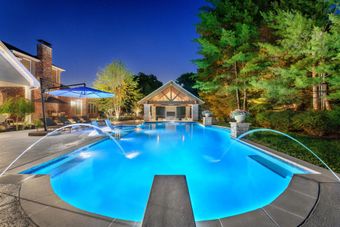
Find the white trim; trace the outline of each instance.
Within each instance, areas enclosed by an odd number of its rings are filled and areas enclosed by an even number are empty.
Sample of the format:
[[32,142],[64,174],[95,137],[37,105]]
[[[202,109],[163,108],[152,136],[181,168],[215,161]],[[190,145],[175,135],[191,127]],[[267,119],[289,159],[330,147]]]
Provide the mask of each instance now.
[[[37,58],[33,57],[18,51],[14,50],[10,50],[13,54],[21,56],[21,57],[29,59],[36,62],[40,62],[41,60]],[[52,64],[52,69],[56,69],[61,71],[63,72],[67,70],[64,69],[59,67]]]
[[18,71],[20,75],[21,75],[28,81],[31,88],[38,88],[40,87],[40,83],[18,59],[0,40],[0,55],[1,55]]
[[36,62],[40,62],[41,61],[37,58],[35,58],[26,54],[23,53],[15,50],[11,50],[12,53],[16,55],[19,55],[25,58],[32,60]]
[[54,65],[52,65],[52,69],[56,69],[62,72],[66,71],[66,70],[61,68]]
[[178,89],[183,92],[187,95],[194,99],[198,100],[199,103],[197,104],[204,104],[205,102],[194,95],[190,92],[183,88],[183,87],[176,83],[172,80],[169,81],[154,91],[152,92],[148,95],[143,98],[139,101],[138,100],[138,104],[142,104],[148,99],[149,99],[159,92],[163,90],[169,86],[172,85],[176,87]]

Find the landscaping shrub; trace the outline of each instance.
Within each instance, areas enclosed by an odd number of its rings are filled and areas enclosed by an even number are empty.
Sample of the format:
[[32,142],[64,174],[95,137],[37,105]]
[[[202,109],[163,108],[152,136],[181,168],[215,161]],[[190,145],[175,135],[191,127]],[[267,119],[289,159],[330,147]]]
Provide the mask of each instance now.
[[328,131],[329,133],[340,134],[340,107],[338,107],[331,111],[329,111],[327,112],[328,118],[329,124],[328,122],[329,129]]
[[303,130],[306,134],[313,136],[323,136],[329,132],[330,130],[331,125],[331,121],[329,117],[329,113],[325,111],[316,112],[312,111],[305,111],[307,112],[303,112],[296,114],[293,118],[293,123],[295,128]]
[[268,112],[260,112],[262,113],[258,113],[255,118],[256,122],[256,126],[257,125],[261,127],[267,128],[271,128],[271,122],[269,117],[270,113]]
[[293,129],[292,118],[295,112],[287,110],[289,111],[273,112],[268,112],[260,113],[256,115],[256,124],[262,127],[275,129],[281,131],[289,131]]
[[274,129],[276,130],[288,132],[289,131],[298,131],[303,132],[308,135],[315,136],[320,136],[338,134],[340,133],[340,108],[336,108],[331,111],[317,111],[319,112],[312,111],[296,112],[292,111],[270,112],[266,112],[258,113],[255,118],[255,121],[252,125],[254,126]]

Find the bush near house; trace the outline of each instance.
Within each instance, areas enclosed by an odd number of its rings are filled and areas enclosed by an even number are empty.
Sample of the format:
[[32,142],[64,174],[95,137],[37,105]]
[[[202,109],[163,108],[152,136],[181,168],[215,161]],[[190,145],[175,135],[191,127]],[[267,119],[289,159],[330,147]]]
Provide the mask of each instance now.
[[17,97],[13,98],[10,98],[5,101],[0,107],[0,113],[4,113],[14,117],[15,119],[16,130],[20,129],[19,128],[19,120],[23,120],[26,116],[34,112],[34,106],[32,102],[22,97]]

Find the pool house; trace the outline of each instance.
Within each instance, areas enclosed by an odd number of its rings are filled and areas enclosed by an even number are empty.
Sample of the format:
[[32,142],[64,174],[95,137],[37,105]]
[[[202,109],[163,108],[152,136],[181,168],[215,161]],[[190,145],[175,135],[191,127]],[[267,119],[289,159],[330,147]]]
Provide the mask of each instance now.
[[197,121],[199,118],[199,105],[205,104],[203,101],[188,91],[178,84],[173,81],[169,81],[162,86],[139,101],[138,103],[144,105],[144,121],[166,121],[170,120],[183,121]]

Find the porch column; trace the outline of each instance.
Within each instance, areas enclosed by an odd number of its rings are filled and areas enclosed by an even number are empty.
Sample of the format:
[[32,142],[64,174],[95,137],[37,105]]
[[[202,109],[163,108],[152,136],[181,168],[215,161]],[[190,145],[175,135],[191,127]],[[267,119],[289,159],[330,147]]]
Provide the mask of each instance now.
[[156,120],[156,106],[151,106],[151,114],[152,120]]
[[190,109],[191,107],[190,106],[186,106],[185,109],[185,115],[186,119],[190,119],[191,118],[190,113]]
[[144,104],[144,121],[150,121],[150,104]]
[[[31,91],[30,87],[26,86],[24,86],[24,91],[25,99],[27,99],[31,101],[32,97]],[[32,123],[32,114],[28,115],[26,115],[25,118],[25,122]]]
[[192,107],[192,120],[194,121],[198,121],[199,117],[199,105],[197,104],[193,104]]

